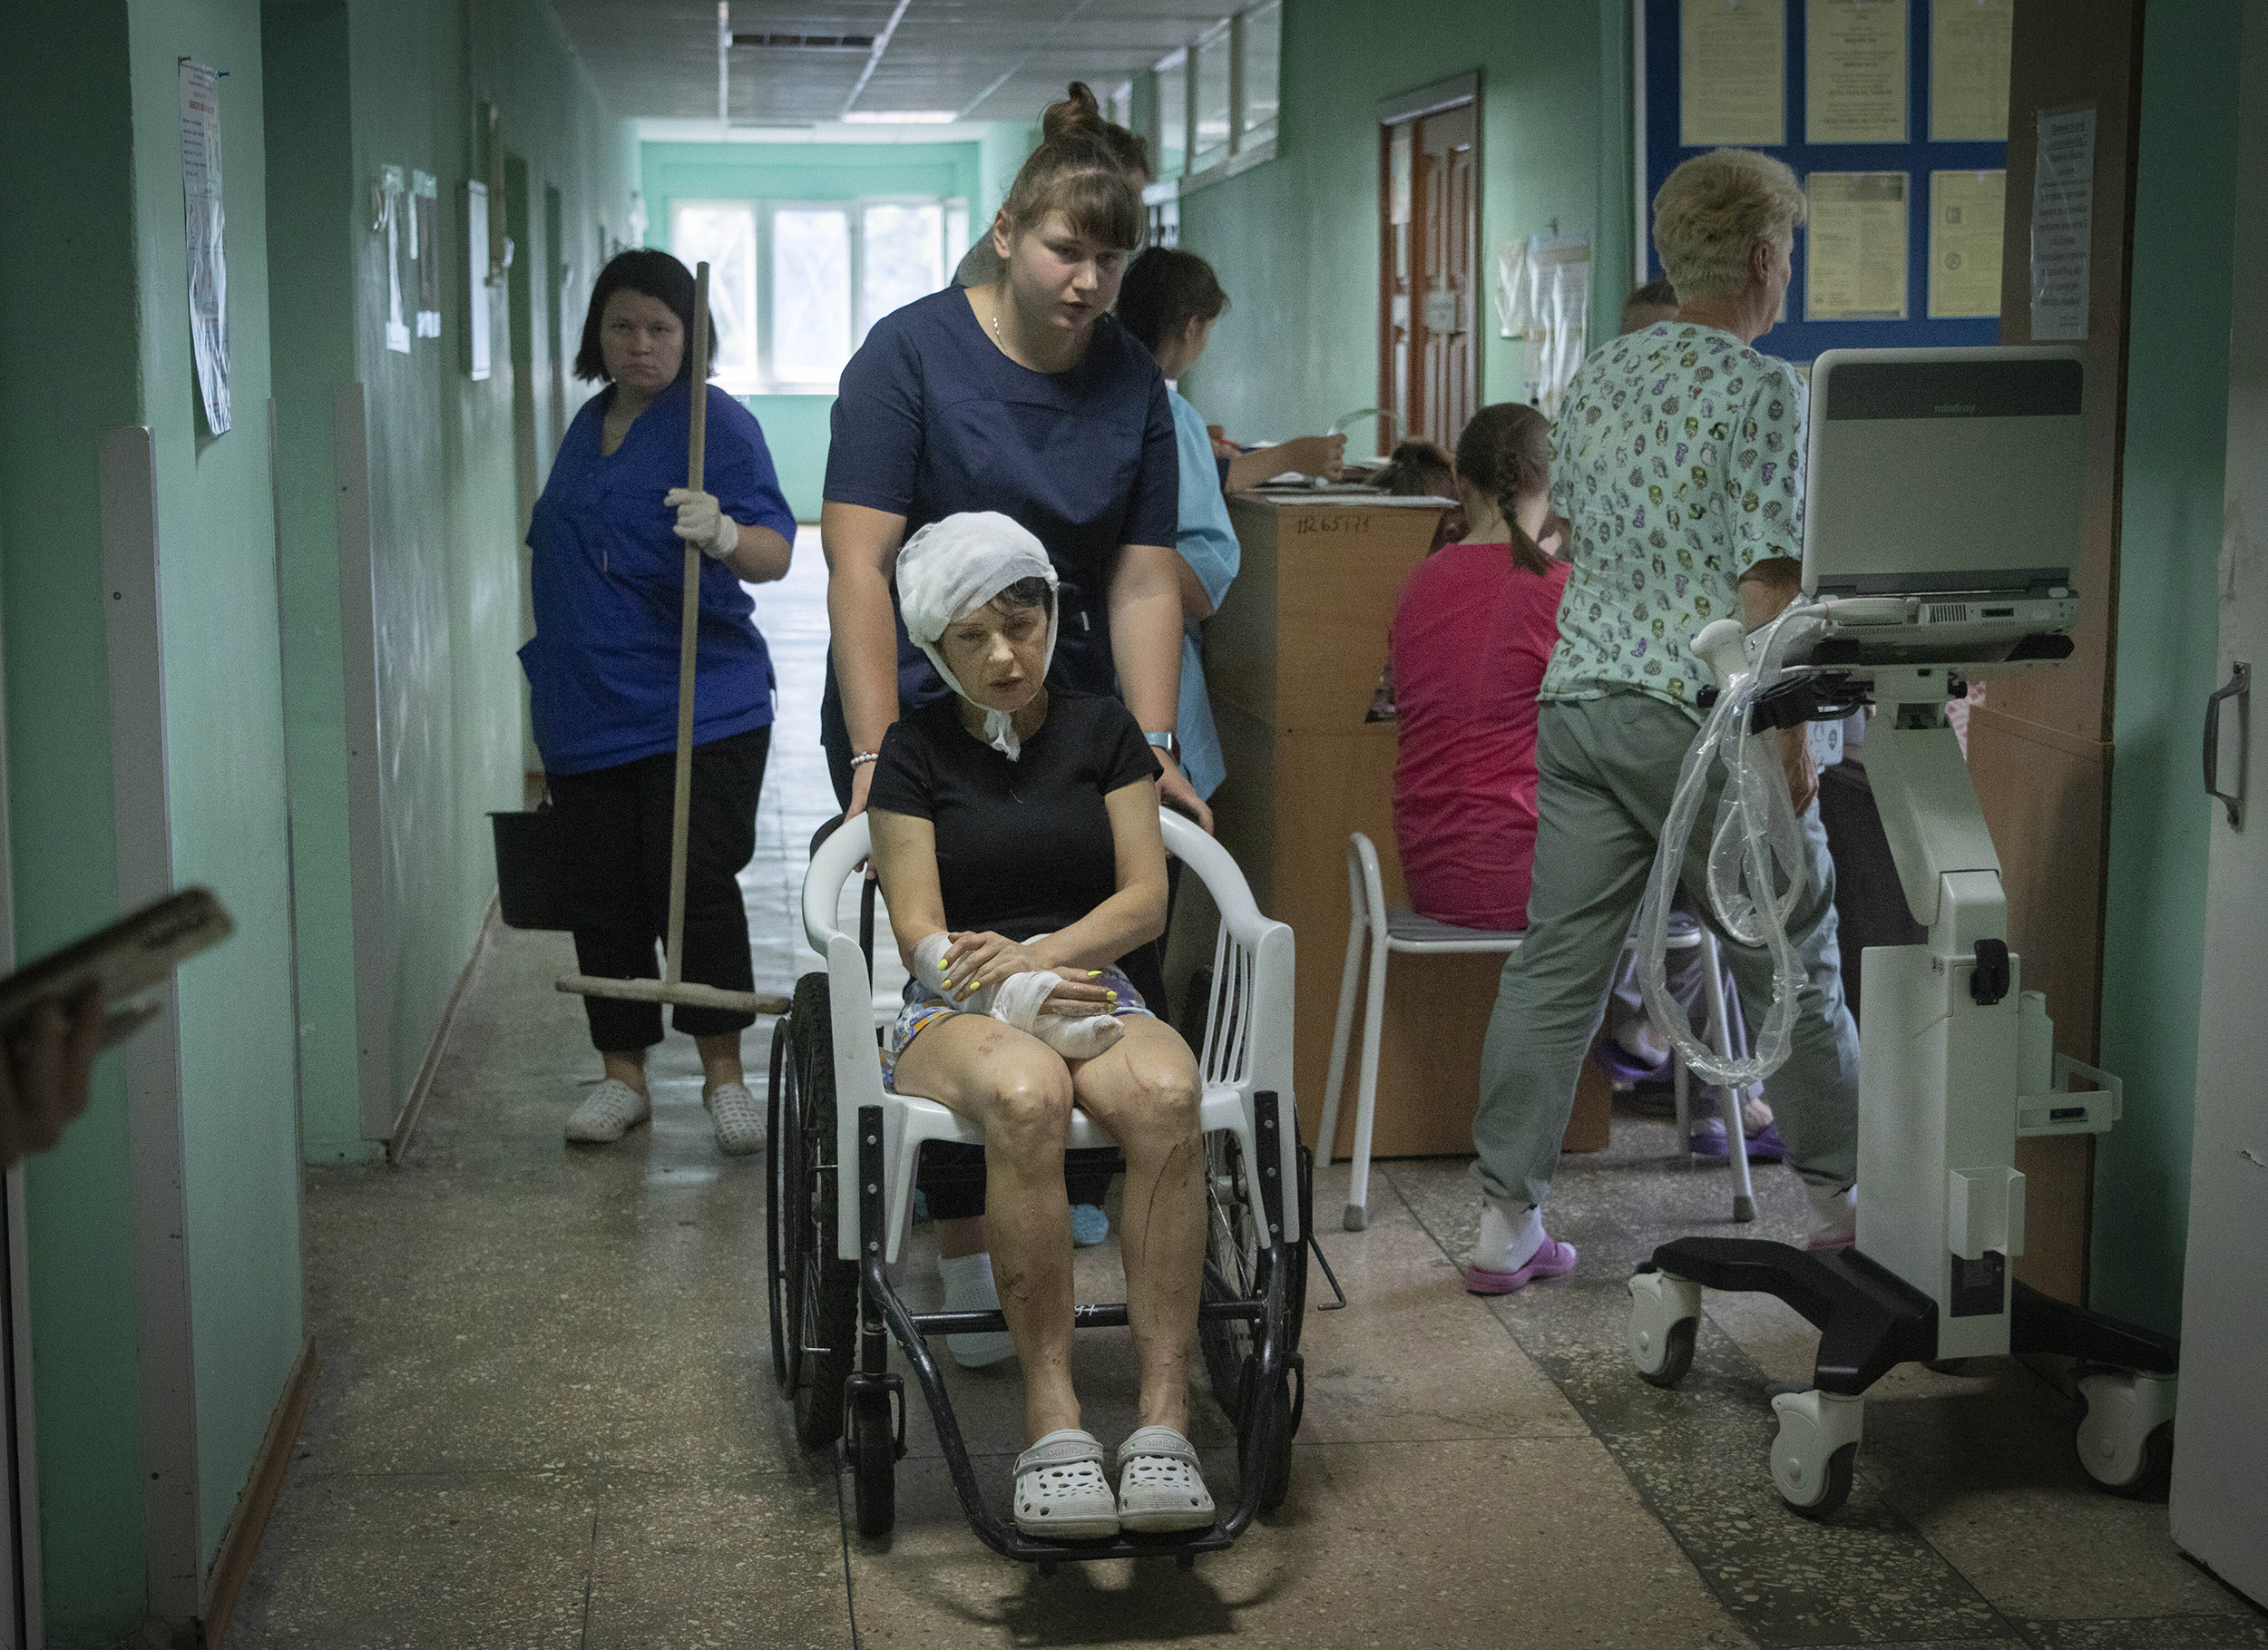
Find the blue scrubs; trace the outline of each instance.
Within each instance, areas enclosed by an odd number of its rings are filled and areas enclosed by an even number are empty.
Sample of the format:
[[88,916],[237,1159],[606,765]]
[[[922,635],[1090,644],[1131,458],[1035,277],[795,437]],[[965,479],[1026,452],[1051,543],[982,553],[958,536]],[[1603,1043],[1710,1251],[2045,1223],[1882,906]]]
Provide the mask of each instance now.
[[[567,432],[531,522],[535,636],[519,652],[530,682],[535,740],[548,774],[576,774],[617,766],[675,749],[684,542],[673,533],[676,511],[661,503],[665,493],[686,483],[689,431],[689,380],[681,379],[656,396],[610,456],[599,452],[607,395],[587,401]],[[770,724],[773,673],[766,644],[752,621],[753,600],[728,566],[703,555],[697,648],[695,742],[700,745]],[[735,522],[774,529],[793,542],[796,529],[757,419],[725,390],[709,386],[703,485]]]
[[[1041,541],[1061,579],[1059,642],[1051,679],[1080,692],[1119,695],[1106,614],[1108,575],[1121,545],[1175,543],[1179,478],[1174,425],[1162,377],[1147,350],[1109,315],[1096,321],[1085,357],[1067,372],[1039,374],[1010,359],[979,322],[963,290],[956,286],[905,307],[879,321],[842,375],[834,411],[825,498],[905,517],[907,535],[944,515],[993,510],[1015,519]],[[947,690],[898,620],[900,698],[907,710],[947,696]],[[831,662],[822,726],[832,756],[848,760],[839,695]]]
[[[1180,476],[1177,547],[1217,610],[1238,571],[1241,552],[1220,487],[1216,484],[1210,437],[1201,414],[1176,391],[1168,390],[1179,451]],[[1226,776],[1225,764],[1203,674],[1200,635],[1197,620],[1186,621],[1177,726],[1183,772],[1200,798],[1209,798]]]

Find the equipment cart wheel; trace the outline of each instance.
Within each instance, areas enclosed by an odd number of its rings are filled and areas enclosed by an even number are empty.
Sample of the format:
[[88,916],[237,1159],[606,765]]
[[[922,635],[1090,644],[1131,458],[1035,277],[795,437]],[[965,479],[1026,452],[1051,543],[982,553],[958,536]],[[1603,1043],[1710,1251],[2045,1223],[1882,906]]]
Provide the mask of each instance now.
[[[1275,1391],[1256,1405],[1251,1401],[1258,1339],[1255,1323],[1238,1319],[1200,1320],[1199,1342],[1216,1399],[1239,1435],[1239,1461],[1253,1460],[1264,1476],[1260,1511],[1275,1511],[1288,1494],[1292,1443],[1304,1405],[1294,1402],[1289,1371],[1304,1320],[1307,1275],[1306,1238],[1312,1214],[1312,1152],[1303,1145],[1297,1148],[1297,1205],[1303,1238],[1283,1249],[1286,1372]],[[1264,1207],[1235,1135],[1218,1134],[1207,1138],[1207,1234],[1201,1299],[1207,1302],[1253,1300],[1266,1296],[1270,1282]]]
[[2115,1494],[2136,1499],[2164,1499],[2169,1489],[2177,1377],[2124,1371],[2099,1371],[2082,1376],[2077,1384],[2087,1409],[2077,1428],[2075,1441],[2081,1466],[2097,1484]]
[[897,1447],[891,1393],[885,1389],[857,1391],[848,1401],[846,1450],[852,1474],[855,1517],[857,1532],[862,1538],[874,1538],[888,1535],[895,1523],[894,1471]]
[[1657,1271],[1650,1264],[1630,1277],[1628,1286],[1633,1301],[1625,1331],[1626,1345],[1642,1379],[1665,1389],[1676,1386],[1689,1371],[1694,1356],[1702,1294],[1698,1284]]
[[1793,1512],[1815,1520],[1830,1517],[1843,1506],[1852,1489],[1863,1409],[1862,1399],[1813,1390],[1799,1393],[1781,1393],[1771,1401],[1780,1423],[1771,1451],[1773,1479],[1781,1497]]
[[807,1451],[825,1449],[843,1433],[845,1384],[855,1361],[859,1285],[857,1265],[838,1258],[836,1108],[827,977],[816,971],[798,981],[790,1013],[777,1032],[769,1106],[772,1183],[767,1240],[773,1276],[774,1365],[785,1395],[793,1402],[797,1441]]

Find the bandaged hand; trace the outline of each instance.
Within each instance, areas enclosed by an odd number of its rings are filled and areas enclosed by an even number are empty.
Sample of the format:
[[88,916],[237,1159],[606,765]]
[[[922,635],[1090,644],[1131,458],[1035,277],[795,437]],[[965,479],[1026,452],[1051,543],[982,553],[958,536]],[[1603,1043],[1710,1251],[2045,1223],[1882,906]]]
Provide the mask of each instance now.
[[1104,1052],[1123,1035],[1123,1025],[1109,1012],[1113,995],[1090,980],[1068,979],[1046,967],[1020,970],[992,984],[979,984],[965,963],[953,961],[949,952],[968,941],[991,941],[1021,955],[1020,960],[1035,961],[1027,949],[995,934],[953,936],[941,932],[928,936],[914,949],[914,975],[924,987],[955,1002],[963,1011],[984,1014],[1035,1037],[1067,1059],[1086,1059]]
[[738,546],[738,523],[722,513],[719,500],[711,494],[681,487],[665,493],[664,505],[677,508],[677,520],[672,532],[713,559],[723,560],[732,555]]

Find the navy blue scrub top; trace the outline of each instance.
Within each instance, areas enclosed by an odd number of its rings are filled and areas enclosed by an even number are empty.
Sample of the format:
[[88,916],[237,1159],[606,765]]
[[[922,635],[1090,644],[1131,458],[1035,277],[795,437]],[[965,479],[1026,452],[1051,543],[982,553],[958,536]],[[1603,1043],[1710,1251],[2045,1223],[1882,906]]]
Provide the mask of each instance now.
[[[1110,315],[1096,321],[1085,357],[1068,371],[1043,375],[1012,361],[979,323],[962,288],[954,287],[906,306],[880,321],[843,372],[834,411],[825,498],[906,517],[906,535],[948,514],[993,510],[1015,519],[1042,542],[1059,575],[1060,637],[1051,679],[1079,692],[1119,696],[1106,615],[1107,581],[1121,545],[1173,546],[1178,540],[1178,473],[1175,428],[1162,377],[1149,353]],[[941,680],[897,618],[900,699],[908,710],[948,695]],[[831,721],[841,714],[831,661],[826,692]]]
[[[681,379],[662,392],[633,422],[613,454],[599,452],[608,393],[587,400],[570,426],[532,518],[533,637],[519,652],[530,682],[535,740],[547,773],[574,775],[675,750],[684,543],[672,531],[677,512],[661,502],[668,490],[685,485],[689,439],[689,380]],[[705,743],[767,725],[773,718],[773,671],[765,642],[752,621],[753,600],[728,566],[703,555],[697,638],[695,743]],[[796,530],[758,421],[723,389],[709,386],[703,484],[735,522],[774,529],[793,542]]]

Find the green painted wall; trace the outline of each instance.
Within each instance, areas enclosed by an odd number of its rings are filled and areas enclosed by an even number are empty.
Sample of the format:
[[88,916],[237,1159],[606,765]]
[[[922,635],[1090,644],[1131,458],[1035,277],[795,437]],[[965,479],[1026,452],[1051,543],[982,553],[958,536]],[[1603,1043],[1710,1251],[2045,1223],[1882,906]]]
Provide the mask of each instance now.
[[998,212],[1024,160],[1039,145],[1041,128],[1008,122],[996,122],[980,142],[980,184],[973,201],[972,226],[973,237],[983,233]]
[[[15,405],[37,404],[42,415],[0,420],[0,613],[4,613],[10,842],[18,956],[36,956],[116,914],[103,600],[95,522],[97,429],[138,422],[132,116],[128,102],[127,0],[93,0],[83,5],[32,8],[13,24],[11,42],[44,66],[15,90],[13,142],[0,148],[0,181],[19,218],[45,232],[0,236],[0,379]],[[143,1576],[125,1102],[117,1060],[99,1063],[92,1107],[55,1149],[25,1166],[43,1525],[80,1537],[46,1541],[44,1580],[52,1618],[117,1635],[139,1616]]]
[[2126,1081],[2125,1118],[2097,1146],[2091,1294],[2099,1309],[2170,1331],[2180,1317],[2203,953],[2210,804],[2200,790],[2198,735],[2204,699],[2216,685],[2216,572],[2222,538],[2238,66],[2228,46],[2242,21],[2237,0],[2199,0],[2195,5],[2146,7],[2134,229],[2101,1051],[2104,1065]]
[[[898,144],[841,144],[648,142],[641,146],[642,190],[650,210],[647,245],[668,248],[670,202],[673,199],[848,200],[865,196],[901,194],[969,200],[973,222],[980,220],[990,135],[983,143]],[[828,443],[832,395],[744,395],[764,432],[788,503],[799,520],[817,521]]]
[[[0,584],[5,586],[11,844],[20,954],[36,954],[117,913],[94,450],[101,429],[140,423],[152,431],[156,458],[171,840],[177,881],[213,885],[238,920],[236,938],[181,971],[179,990],[184,1173],[203,1562],[210,1562],[301,1338],[298,1157],[293,1087],[280,664],[265,405],[269,392],[261,71],[257,0],[102,1],[27,13],[13,38],[44,65],[17,98],[16,138],[0,169],[31,234],[0,243],[0,378],[40,415],[0,425]],[[148,1606],[142,1523],[140,1361],[182,1352],[137,1344],[125,1114],[115,1061],[103,1061],[91,1113],[26,1173],[44,1587],[52,1644],[114,1645],[137,1626]],[[187,317],[177,62],[185,55],[220,68],[233,431],[209,436],[197,411]]]
[[[307,1157],[327,1163],[376,1156],[361,1121],[358,1087],[331,410],[335,385],[364,385],[369,430],[383,786],[384,951],[392,1009],[382,1036],[391,1059],[395,1108],[406,1096],[473,945],[494,878],[486,812],[521,805],[524,688],[514,652],[524,634],[524,520],[566,421],[585,393],[558,355],[574,352],[603,227],[619,237],[629,228],[632,148],[601,107],[548,6],[532,0],[465,8],[451,0],[320,0],[269,8],[267,43],[290,72],[274,77],[279,169],[269,193],[282,299],[276,313],[280,399],[291,408],[284,467],[295,841],[299,853],[301,1045]],[[406,356],[385,347],[389,298],[385,234],[369,229],[368,188],[389,163],[439,179],[443,336],[414,339]],[[505,289],[493,294],[491,378],[469,378],[464,186],[477,170],[486,106],[498,109],[513,186],[491,209],[516,221],[517,324]],[[547,246],[546,190],[561,194],[560,248]]]
[[[236,937],[179,974],[185,1186],[194,1345],[202,1562],[211,1562],[299,1345],[302,1333],[285,753],[271,479],[265,422],[269,386],[262,92],[258,0],[134,0],[131,34],[142,413],[156,439],[170,798],[176,881],[214,887],[237,919]],[[201,434],[188,327],[177,63],[185,55],[230,72],[221,88],[233,430],[217,439]]]
[[[1629,281],[1631,220],[1628,5],[1618,0],[1443,0],[1399,15],[1387,29],[1367,0],[1303,0],[1285,15],[1278,159],[1181,198],[1179,244],[1212,260],[1235,306],[1183,388],[1206,415],[1242,440],[1285,437],[1320,428],[1340,413],[1377,404],[1378,101],[1474,68],[1481,73],[1481,286],[1492,291],[1496,249],[1507,240],[1559,227],[1594,234],[1594,308],[1610,315]],[[1493,312],[1483,299],[1482,403],[1519,394],[1520,344],[1499,338]]]

